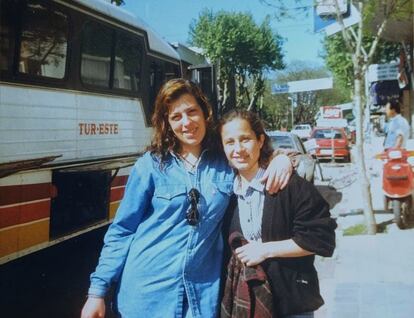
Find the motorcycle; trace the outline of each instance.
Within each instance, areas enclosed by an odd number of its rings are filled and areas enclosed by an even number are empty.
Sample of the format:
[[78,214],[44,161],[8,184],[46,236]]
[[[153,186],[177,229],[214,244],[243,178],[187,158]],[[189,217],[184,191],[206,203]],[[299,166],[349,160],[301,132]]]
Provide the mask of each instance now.
[[409,156],[414,156],[414,151],[410,151],[400,148],[391,148],[376,156],[378,158],[386,161],[383,167],[383,175],[382,186],[384,194],[384,201],[386,210],[389,210],[390,202],[394,217],[394,221],[401,230],[407,227],[409,219],[412,214],[414,185],[414,174],[411,165],[407,160]]

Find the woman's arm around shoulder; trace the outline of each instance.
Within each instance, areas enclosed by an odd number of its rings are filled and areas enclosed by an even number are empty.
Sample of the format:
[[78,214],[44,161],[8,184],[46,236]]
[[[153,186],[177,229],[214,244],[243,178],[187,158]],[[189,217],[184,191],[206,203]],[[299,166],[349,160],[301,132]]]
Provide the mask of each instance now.
[[276,150],[273,154],[273,158],[269,164],[262,178],[261,177],[261,182],[266,182],[266,189],[270,194],[276,193],[280,190],[284,189],[288,183],[293,171],[293,165],[291,160],[286,154]]

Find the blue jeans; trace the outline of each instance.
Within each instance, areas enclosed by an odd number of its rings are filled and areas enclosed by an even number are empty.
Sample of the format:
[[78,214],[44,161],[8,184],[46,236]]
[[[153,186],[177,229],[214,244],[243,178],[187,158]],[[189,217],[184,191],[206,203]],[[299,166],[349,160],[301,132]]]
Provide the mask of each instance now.
[[291,315],[284,316],[283,318],[314,318],[314,312],[305,312],[307,313],[303,313]]

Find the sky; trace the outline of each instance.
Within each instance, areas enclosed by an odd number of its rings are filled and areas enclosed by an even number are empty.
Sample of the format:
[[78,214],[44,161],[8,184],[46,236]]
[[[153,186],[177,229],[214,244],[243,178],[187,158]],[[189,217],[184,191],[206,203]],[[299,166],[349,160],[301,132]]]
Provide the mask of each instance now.
[[[130,11],[144,20],[160,35],[170,42],[179,42],[185,44],[188,42],[189,27],[192,21],[198,18],[200,12],[207,7],[215,12],[222,10],[234,12],[248,12],[252,14],[255,21],[259,24],[263,21],[266,15],[273,15],[276,9],[270,7],[263,4],[258,0],[124,0],[123,9]],[[278,21],[274,17],[271,21],[272,29],[285,39],[283,46],[285,63],[288,64],[293,61],[298,60],[306,61],[315,65],[324,65],[323,59],[319,56],[322,51],[322,43],[323,35],[313,33],[313,19],[312,14],[299,14],[293,10],[292,12],[297,18]],[[284,0],[286,4],[296,7],[299,5],[293,0]],[[310,5],[314,0],[303,0],[301,5]]]

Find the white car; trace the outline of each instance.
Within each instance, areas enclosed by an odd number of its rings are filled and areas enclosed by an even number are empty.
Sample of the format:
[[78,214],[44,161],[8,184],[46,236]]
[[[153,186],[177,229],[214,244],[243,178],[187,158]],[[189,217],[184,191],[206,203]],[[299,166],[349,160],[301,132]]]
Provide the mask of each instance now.
[[296,135],[303,140],[309,139],[312,131],[312,129],[311,125],[307,124],[298,124],[300,125],[295,125],[291,131],[291,133],[295,134]]

